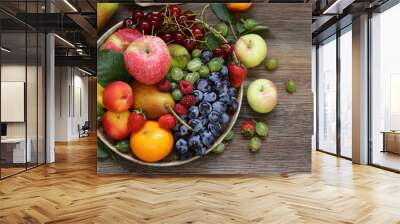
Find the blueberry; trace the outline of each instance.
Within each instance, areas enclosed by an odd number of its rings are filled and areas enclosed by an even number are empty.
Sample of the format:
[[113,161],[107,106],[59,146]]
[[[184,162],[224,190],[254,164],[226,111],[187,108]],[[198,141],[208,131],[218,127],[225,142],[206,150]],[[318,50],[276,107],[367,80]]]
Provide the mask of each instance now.
[[208,125],[208,129],[214,137],[218,137],[221,133],[221,127],[219,123],[211,122]]
[[200,156],[204,156],[206,153],[206,147],[204,146],[200,146],[202,147],[195,148],[195,150],[196,154]]
[[213,92],[206,92],[204,95],[204,101],[208,102],[212,102],[216,101],[217,97],[217,95]]
[[189,128],[183,125],[181,125],[179,129],[179,134],[180,132],[181,137],[187,136],[188,135],[190,131]]
[[236,97],[237,94],[237,90],[234,88],[232,87],[228,89],[228,94],[232,97]]
[[201,133],[200,137],[201,137],[202,144],[208,147],[210,147],[213,143],[215,139],[211,133],[212,132],[206,131],[202,133]]
[[194,89],[193,94],[196,98],[196,102],[199,102],[203,100],[203,93],[199,90],[195,90]]
[[228,123],[230,119],[229,115],[227,113],[223,113],[221,117],[221,123],[224,124]]
[[225,112],[227,108],[226,104],[220,101],[216,101],[218,102],[214,102],[212,105],[213,110],[220,113],[224,113]]
[[212,57],[212,53],[209,51],[203,51],[201,55],[201,57],[203,61],[204,62],[206,63],[210,61]]
[[182,117],[180,118],[187,122],[189,119],[187,115],[183,115],[179,116]]
[[209,87],[208,81],[204,79],[200,79],[199,81],[198,79],[197,85],[197,89],[201,91],[202,92],[206,92],[208,89],[208,85]]
[[180,160],[186,160],[192,157],[191,153],[189,151],[183,154],[180,154],[179,157]]
[[188,143],[188,144],[191,149],[195,149],[203,147],[202,146],[201,139],[199,135],[194,135],[190,137]]
[[201,121],[202,120],[196,119],[192,119],[190,120],[189,120],[188,124],[191,126],[193,131],[196,132],[200,132],[204,127]]
[[219,72],[212,72],[208,77],[208,78],[211,82],[215,84],[216,83],[220,81]]
[[213,88],[214,86],[214,90],[219,91],[217,92],[222,91],[223,91],[224,88],[226,88],[226,85],[223,84],[223,82],[219,81],[215,83],[214,82]]
[[219,101],[226,103],[230,103],[231,101],[231,97],[226,93],[221,93],[219,96]]
[[193,119],[198,118],[199,114],[199,108],[196,106],[191,106],[188,111],[188,117],[189,119]]
[[204,127],[206,127],[208,123],[209,119],[208,121],[208,117],[209,116],[205,115],[199,118],[201,121]]
[[228,111],[232,113],[236,112],[236,111],[238,107],[238,103],[236,99],[237,98],[233,98],[229,104],[228,107]]
[[227,66],[223,65],[220,71],[221,76],[223,77],[227,77],[228,75],[228,70]]
[[221,83],[227,88],[230,86],[230,81],[226,79],[222,79]]
[[218,89],[217,90],[220,95],[223,94],[229,95],[228,94],[229,89],[227,85],[223,84],[222,83],[222,87]]
[[208,115],[208,112],[209,114],[212,110],[212,105],[210,103],[206,102],[203,101],[203,102],[199,104],[199,112],[203,115]]
[[178,139],[182,137],[180,133],[181,132],[176,131],[178,132],[173,132],[173,135],[174,139]]
[[212,122],[219,122],[221,118],[221,116],[219,112],[215,111],[211,111],[208,116],[209,121]]
[[175,146],[176,151],[179,155],[184,154],[186,154],[188,151],[188,145],[187,141],[181,138],[176,141]]

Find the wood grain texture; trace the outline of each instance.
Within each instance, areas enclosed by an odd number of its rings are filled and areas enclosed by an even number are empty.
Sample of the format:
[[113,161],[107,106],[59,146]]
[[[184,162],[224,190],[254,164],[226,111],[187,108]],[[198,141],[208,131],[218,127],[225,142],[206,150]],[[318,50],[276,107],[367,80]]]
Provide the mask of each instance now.
[[131,177],[124,175],[105,176],[96,174],[96,138],[84,138],[79,141],[56,145],[56,163],[42,166],[10,178],[0,181],[0,224],[29,223],[92,223],[189,224],[212,223],[247,224],[251,223],[310,224],[317,223],[400,224],[400,175],[368,166],[353,164],[349,161],[318,152],[313,152],[312,174],[297,174],[263,177],[166,177],[162,178],[142,177]]
[[[280,4],[256,3],[246,14],[241,14],[244,18],[253,17],[271,28],[271,33],[267,35],[268,49],[268,56],[277,58],[280,62],[279,68],[274,72],[267,72],[263,65],[251,70],[245,85],[256,79],[265,78],[272,80],[277,85],[279,93],[279,103],[275,110],[267,115],[257,114],[251,111],[245,98],[243,104],[240,116],[234,128],[236,137],[223,154],[219,155],[210,154],[201,159],[179,167],[156,169],[133,164],[120,159],[116,161],[110,160],[98,161],[98,173],[110,173],[153,174],[157,175],[168,174],[180,175],[193,174],[251,174],[262,175],[276,173],[309,172],[311,168],[311,138],[313,127],[313,99],[311,89],[311,4]],[[243,120],[253,118],[266,121],[270,129],[269,135],[263,143],[263,147],[259,153],[254,154],[248,151],[248,141],[239,136],[239,128]],[[113,25],[133,9],[132,5],[125,6],[120,9],[109,25]],[[285,92],[285,82],[290,79],[295,80],[298,88],[297,92],[291,95]],[[199,12],[204,4],[191,3],[182,6]],[[217,20],[209,8],[207,15],[211,24],[216,24]]]

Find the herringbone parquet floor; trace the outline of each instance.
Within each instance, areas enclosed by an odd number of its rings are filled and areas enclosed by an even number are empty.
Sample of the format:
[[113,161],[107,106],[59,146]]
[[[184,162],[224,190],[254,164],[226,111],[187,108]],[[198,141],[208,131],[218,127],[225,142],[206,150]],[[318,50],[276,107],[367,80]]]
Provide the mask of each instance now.
[[205,177],[155,178],[116,176],[96,176],[96,149],[95,138],[87,138],[81,141],[57,145],[57,163],[40,167],[10,178],[0,181],[0,223],[143,223],[164,223],[168,224],[191,223],[339,223],[368,223],[375,224],[400,223],[400,175],[371,167],[354,165],[348,161],[317,152],[313,153],[313,174],[263,177]]

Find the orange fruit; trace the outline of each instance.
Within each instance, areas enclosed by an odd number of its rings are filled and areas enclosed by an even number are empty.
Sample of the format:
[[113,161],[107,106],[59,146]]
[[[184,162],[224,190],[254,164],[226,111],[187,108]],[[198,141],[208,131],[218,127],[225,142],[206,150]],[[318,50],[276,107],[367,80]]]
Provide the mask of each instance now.
[[173,135],[170,131],[159,127],[158,122],[154,121],[146,121],[146,122],[142,129],[136,133],[132,133],[130,140],[130,144],[132,153],[142,160],[146,162],[156,162],[161,160],[170,154],[173,147],[174,142]]
[[250,2],[246,3],[226,3],[227,8],[231,11],[235,12],[239,12],[244,11],[248,9],[252,6],[252,3]]

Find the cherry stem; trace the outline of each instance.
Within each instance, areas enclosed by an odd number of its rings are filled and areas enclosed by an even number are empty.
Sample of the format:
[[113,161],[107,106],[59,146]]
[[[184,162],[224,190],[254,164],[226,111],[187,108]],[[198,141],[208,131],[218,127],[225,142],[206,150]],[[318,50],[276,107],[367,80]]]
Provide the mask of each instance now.
[[230,22],[229,21],[229,26],[234,37],[237,42],[238,38],[238,37],[236,33],[232,23]]
[[165,105],[167,108],[174,116],[181,124],[185,126],[190,130],[192,130],[192,127],[183,120],[173,109],[170,104],[167,104]]

